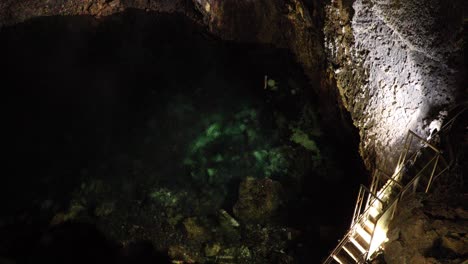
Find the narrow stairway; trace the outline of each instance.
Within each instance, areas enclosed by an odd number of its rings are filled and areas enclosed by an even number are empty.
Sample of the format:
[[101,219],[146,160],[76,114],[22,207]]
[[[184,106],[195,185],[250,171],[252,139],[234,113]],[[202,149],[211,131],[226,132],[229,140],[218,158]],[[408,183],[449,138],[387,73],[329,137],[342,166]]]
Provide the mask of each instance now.
[[[448,164],[444,159],[438,149],[424,139],[413,132],[409,131],[405,141],[404,147],[394,173],[390,176],[379,170],[373,175],[373,180],[370,188],[361,185],[356,205],[352,223],[350,229],[325,261],[324,264],[332,263],[347,264],[352,264],[365,263],[373,254],[379,250],[381,244],[385,242],[388,225],[396,208],[398,202],[405,194],[412,193],[419,191],[427,192],[433,180],[447,170]],[[409,156],[410,149],[419,149]]]

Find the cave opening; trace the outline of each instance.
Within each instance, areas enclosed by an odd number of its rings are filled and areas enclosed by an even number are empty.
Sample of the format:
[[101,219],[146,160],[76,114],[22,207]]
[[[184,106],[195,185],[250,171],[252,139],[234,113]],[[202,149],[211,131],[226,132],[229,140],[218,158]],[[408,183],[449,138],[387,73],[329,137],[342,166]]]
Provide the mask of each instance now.
[[[25,261],[31,256],[54,257],[57,262],[61,261],[56,245],[63,237],[56,238],[57,231],[77,223],[95,226],[108,239],[117,242],[118,253],[100,252],[104,254],[123,254],[138,241],[148,241],[156,250],[170,255],[171,260],[201,263],[214,263],[223,257],[238,263],[313,263],[327,254],[348,226],[358,184],[366,181],[365,172],[357,153],[358,136],[340,130],[340,117],[336,117],[336,125],[322,124],[323,115],[317,107],[317,95],[292,54],[286,50],[258,44],[238,43],[219,40],[185,17],[132,10],[99,19],[86,16],[38,18],[0,30],[0,56],[5,67],[2,79],[5,95],[5,152],[9,158],[1,193],[0,256]],[[96,237],[83,237],[83,244]]]

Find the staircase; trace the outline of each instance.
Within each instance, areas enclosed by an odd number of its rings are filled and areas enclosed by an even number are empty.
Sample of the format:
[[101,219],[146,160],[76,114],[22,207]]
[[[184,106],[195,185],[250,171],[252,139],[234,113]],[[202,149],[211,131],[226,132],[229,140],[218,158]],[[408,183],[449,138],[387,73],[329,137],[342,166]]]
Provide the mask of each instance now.
[[401,153],[394,173],[390,175],[378,169],[374,172],[370,189],[361,184],[350,229],[329,256],[323,263],[326,264],[330,263],[349,264],[366,263],[381,246],[387,240],[386,235],[389,223],[397,207],[399,201],[408,194],[418,191],[428,192],[434,180],[446,171],[450,166],[441,155],[441,151],[432,144],[412,131],[408,131],[404,144],[404,148]]
[[[449,133],[458,117],[462,116],[462,121],[467,119],[463,115],[468,108],[468,102],[463,102],[448,111],[452,114],[450,120],[432,136],[431,142],[443,139],[448,150],[449,164],[444,158],[441,151],[432,143],[409,130],[405,139],[402,151],[393,174],[389,174],[379,169],[375,169],[369,189],[361,184],[350,228],[343,238],[323,263],[356,264],[367,263],[380,248],[386,240],[388,226],[397,208],[399,202],[409,194],[417,192],[429,192],[434,181],[450,168],[454,159],[453,146],[459,142],[450,142]],[[465,129],[467,124],[463,123],[461,129]],[[458,130],[460,126],[455,125]]]

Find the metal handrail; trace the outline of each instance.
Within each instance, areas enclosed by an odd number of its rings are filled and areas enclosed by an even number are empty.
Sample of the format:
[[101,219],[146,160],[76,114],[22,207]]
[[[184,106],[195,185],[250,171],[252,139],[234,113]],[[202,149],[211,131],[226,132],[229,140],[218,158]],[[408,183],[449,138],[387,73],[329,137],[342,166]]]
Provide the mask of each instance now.
[[[329,263],[332,261],[334,255],[340,251],[343,245],[344,244],[349,241],[350,236],[354,234],[355,232],[355,227],[359,224],[364,224],[364,221],[367,220],[367,216],[371,207],[369,207],[365,209],[365,211],[361,214],[360,214],[358,218],[353,227],[349,228],[347,232],[343,238],[339,243],[329,255],[325,261],[324,264]],[[361,183],[360,188],[362,187],[364,190],[368,188],[364,187]]]
[[[407,190],[422,176],[422,172],[435,160],[428,183],[425,190],[426,194],[430,190],[431,184],[441,175],[451,167],[453,160],[447,162],[441,154],[443,153],[429,142],[412,131],[409,130],[406,137],[403,150],[400,154],[397,164],[398,171],[394,172],[394,176],[389,176],[383,171],[378,169],[372,180],[371,189],[368,189],[361,184],[354,212],[351,226],[343,238],[330,254],[325,261],[324,264],[330,263],[333,259],[334,256],[342,250],[344,246],[356,232],[356,227],[359,223],[362,226],[367,219],[369,212],[372,207],[368,205],[375,203],[376,199],[382,203],[382,210],[376,217],[376,221],[371,235],[371,239],[369,243],[369,247],[363,255],[365,262],[369,256],[368,256],[372,242],[378,222],[383,215],[391,208],[393,207],[392,218],[396,210],[398,202],[402,199]],[[403,168],[413,140],[413,137],[415,137],[424,143],[437,153],[404,187],[396,180],[392,177],[399,177]],[[393,183],[391,184],[385,184],[380,191],[382,192],[391,185],[397,185],[400,189],[399,193],[392,198],[390,197],[386,205],[383,201],[378,198],[372,191],[378,188],[380,174],[377,172],[382,172],[388,183]],[[450,120],[438,131],[434,135],[438,134],[453,124],[455,119],[463,113],[468,107],[465,107]],[[362,210],[362,204],[365,192],[366,190],[370,193],[364,212],[361,214],[358,213]],[[444,169],[437,174],[434,175],[440,160],[446,165]],[[418,151],[415,151],[408,160],[413,159],[414,163],[418,155]],[[375,196],[371,203],[371,196]]]
[[[368,254],[373,241],[375,232],[377,225],[377,224],[382,216],[390,209],[388,208],[392,208],[393,204],[403,198],[403,194],[423,175],[422,173],[435,159],[436,161],[432,170],[431,177],[432,178],[433,176],[438,163],[438,159],[440,155],[441,154],[436,154],[412,179],[405,187],[401,189],[399,193],[392,199],[387,203],[387,205],[380,213],[376,218],[376,221],[373,229],[371,235],[371,239],[369,243],[369,248],[366,252],[366,259],[368,259]],[[430,182],[429,182],[427,187],[426,188],[426,193],[430,186]],[[396,208],[397,204],[396,203],[394,210],[396,210]],[[444,171],[449,168],[446,168],[442,171]],[[441,173],[437,174],[440,175]]]
[[376,188],[377,190],[378,183],[379,181],[378,176],[376,172],[374,172],[371,183],[370,188],[371,191],[375,191]]
[[433,181],[434,183],[439,176],[440,176],[446,171],[450,168],[450,166],[446,166],[443,170],[436,175],[434,176]]
[[[450,124],[451,126],[457,118],[465,111],[468,109],[468,106],[465,107],[461,109],[463,110],[461,110],[453,116],[450,120],[446,121],[444,125],[438,131],[433,134],[436,135],[437,135],[442,131],[448,128]],[[468,101],[465,101],[465,102],[454,107],[450,110],[448,111],[451,111],[455,109],[457,107],[464,104],[468,104]]]
[[364,213],[361,214],[355,224],[352,228],[349,228],[347,232],[343,238],[339,243],[329,255],[325,261],[324,264],[330,263],[332,261],[333,257],[333,255],[336,255],[341,249],[344,244],[348,242],[350,237],[356,232],[354,228],[358,225],[356,224],[364,224],[364,221],[367,220],[367,215],[369,212],[370,208],[367,208]]
[[362,185],[361,185],[369,194],[370,195],[374,197],[374,201],[373,199],[372,203],[369,202],[367,205],[368,207],[369,205],[374,203],[376,199],[377,200],[380,201],[383,205],[385,202],[380,199],[377,194],[372,193],[368,188]]
[[403,188],[403,187],[399,182],[395,180],[385,172],[384,171],[377,168],[377,171],[381,172],[385,178],[389,180],[398,186],[398,187]]
[[[350,238],[355,234],[358,224],[362,226],[367,219],[373,204],[378,200],[382,205],[381,210],[376,217],[376,224],[375,224],[371,234],[371,240],[369,243],[369,247],[363,255],[365,261],[368,257],[369,252],[378,222],[383,215],[396,203],[401,199],[406,191],[422,176],[423,170],[424,172],[435,159],[434,165],[431,172],[430,179],[426,188],[426,192],[429,191],[431,185],[434,180],[448,169],[449,165],[436,175],[435,172],[441,158],[444,162],[445,160],[441,155],[441,151],[429,142],[412,131],[410,129],[405,139],[404,148],[399,158],[397,165],[399,167],[398,171],[394,173],[394,176],[390,176],[380,169],[376,169],[372,180],[370,189],[361,184],[360,187],[353,215],[351,226],[343,238],[330,254],[324,263],[330,263],[335,255],[339,253],[343,248],[345,244],[349,242]],[[432,149],[436,154],[410,181],[406,186],[404,186],[393,178],[399,177],[404,167],[405,161],[413,159],[414,161],[417,159],[418,151],[416,151],[407,159],[409,151],[413,142],[414,137]],[[373,189],[377,190],[380,180],[380,175],[387,179],[387,183],[378,191],[383,194],[386,190],[386,189],[396,185],[400,190],[393,198],[389,197],[389,201],[383,201]],[[364,212],[361,213],[362,209],[364,196],[367,191],[369,195]],[[394,209],[396,211],[396,204]]]
[[[397,163],[399,165],[403,163],[405,159],[409,149],[409,146],[412,144],[408,144],[408,140],[410,140],[410,135],[408,132],[405,138],[404,145],[404,151],[401,152]],[[405,152],[404,157],[404,159],[403,156],[403,152],[404,154]],[[402,161],[402,157],[403,159]]]
[[361,209],[362,207],[362,203],[364,199],[364,194],[363,189],[360,185],[358,196],[355,207],[353,214],[352,222],[350,227],[352,227],[360,214]]
[[440,155],[436,155],[436,158],[435,163],[430,176],[427,186],[425,190],[425,193],[428,193],[430,187],[432,182],[435,171],[439,161]]
[[[371,247],[374,237],[375,231],[379,222],[381,218],[394,204],[398,203],[399,197],[399,195],[397,195],[394,199],[389,202],[388,205],[385,210],[382,210],[382,211],[377,217],[372,231],[370,243],[369,241],[369,249],[366,250],[364,260],[367,260],[369,256],[370,247]],[[395,211],[396,209],[396,204],[394,209]],[[395,212],[392,212],[392,216],[393,218],[393,213]]]
[[407,131],[412,134],[411,135],[415,137],[421,141],[426,144],[437,153],[440,154],[441,154],[441,151],[438,149],[432,144],[425,139],[421,137],[411,130]]

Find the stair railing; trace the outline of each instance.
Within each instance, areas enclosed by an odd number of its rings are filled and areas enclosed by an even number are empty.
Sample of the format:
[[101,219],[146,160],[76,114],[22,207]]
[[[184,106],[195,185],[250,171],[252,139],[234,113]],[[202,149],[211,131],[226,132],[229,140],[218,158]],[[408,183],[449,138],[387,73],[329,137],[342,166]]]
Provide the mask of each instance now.
[[[453,160],[447,162],[442,155],[441,151],[431,143],[410,130],[409,130],[405,138],[403,148],[401,152],[393,175],[391,176],[383,171],[378,169],[373,174],[370,190],[361,184],[356,203],[350,228],[342,239],[325,261],[324,264],[330,263],[343,248],[345,244],[349,242],[351,237],[355,235],[356,231],[356,226],[361,225],[368,219],[369,213],[372,206],[376,201],[380,201],[382,205],[382,211],[377,215],[369,244],[369,247],[363,255],[363,259],[357,261],[364,264],[371,256],[373,252],[370,252],[376,229],[382,217],[390,211],[390,220],[392,219],[397,208],[398,203],[403,199],[408,190],[412,187],[416,186],[422,176],[424,171],[433,163],[429,179],[424,193],[428,193],[434,181],[451,167]],[[404,169],[409,161],[414,165],[418,157],[418,152],[422,149],[421,146],[416,146],[417,151],[415,151],[409,156],[414,137],[425,146],[429,147],[436,153],[434,156],[417,174],[404,186],[399,182],[403,177]],[[466,102],[462,104],[462,110],[458,112],[438,131],[433,135],[438,135],[441,131],[450,130],[454,122],[462,113],[468,109]],[[386,205],[379,197],[379,194],[384,194],[386,189],[390,186],[397,186],[399,190],[398,194],[394,198],[391,191]],[[382,177],[388,180],[381,189],[377,192]],[[436,171],[441,162],[445,165],[443,169],[436,174]],[[364,198],[367,191],[369,193],[368,198],[366,203],[364,203]]]
[[[375,218],[376,220],[371,234],[371,239],[369,243],[369,247],[364,254],[362,263],[369,259],[374,252],[370,252],[378,224],[382,217],[391,209],[391,219],[396,210],[398,203],[403,197],[406,192],[410,189],[412,185],[416,184],[425,171],[432,163],[434,164],[431,171],[429,181],[425,189],[428,192],[434,180],[448,169],[447,165],[443,170],[436,174],[435,173],[440,160],[444,160],[439,150],[432,144],[409,129],[405,140],[404,147],[400,155],[396,169],[392,176],[382,170],[378,169],[374,171],[370,188],[360,185],[359,191],[354,210],[350,229],[325,261],[325,264],[330,263],[337,254],[342,250],[344,245],[349,242],[350,238],[355,235],[357,226],[363,224],[368,219],[371,208],[376,202],[380,202],[382,210]],[[424,145],[432,149],[436,154],[410,181],[409,183],[404,186],[399,182],[403,176],[405,166],[408,161],[414,163],[417,159],[418,155],[417,151],[410,153],[411,148],[414,142],[420,142]],[[396,195],[392,195],[392,187],[397,187],[398,191]],[[387,182],[377,191],[383,179]],[[384,198],[388,190],[388,200]],[[363,202],[367,193],[367,202]]]
[[[343,247],[356,232],[356,227],[360,224],[364,224],[364,222],[368,219],[368,215],[370,212],[371,207],[367,207],[361,214],[358,214],[358,216],[354,224],[347,232],[343,238],[334,249],[332,252],[324,262],[324,264],[332,263],[330,262],[333,261],[333,256],[337,255],[341,250]],[[360,187],[360,193],[364,193],[370,191],[368,188],[361,184]],[[371,193],[371,195],[375,197],[377,199],[373,201],[377,200],[381,201],[376,195]],[[360,209],[364,208],[361,205]]]

